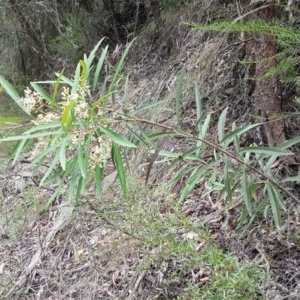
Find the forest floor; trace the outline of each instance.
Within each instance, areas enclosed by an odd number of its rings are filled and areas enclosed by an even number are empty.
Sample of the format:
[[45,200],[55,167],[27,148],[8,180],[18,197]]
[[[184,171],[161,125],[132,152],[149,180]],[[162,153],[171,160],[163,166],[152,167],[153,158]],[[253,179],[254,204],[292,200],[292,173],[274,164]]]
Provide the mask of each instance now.
[[[128,195],[126,199],[122,196],[113,168],[106,174],[102,197],[97,195],[91,183],[86,194],[76,205],[68,202],[63,192],[48,209],[44,209],[56,185],[40,188],[37,182],[42,171],[34,169],[25,159],[13,165],[4,159],[10,149],[1,143],[0,194],[0,299],[190,299],[246,299],[300,299],[300,271],[299,204],[287,199],[282,229],[276,230],[270,218],[259,217],[251,223],[246,220],[241,227],[237,227],[243,207],[241,199],[232,199],[230,203],[218,191],[210,189],[211,179],[203,180],[180,204],[178,200],[185,183],[185,177],[170,190],[168,183],[177,170],[168,170],[168,163],[159,158],[153,168],[146,187],[145,182],[149,153],[146,148],[140,148],[128,154]],[[244,78],[246,65],[239,62],[243,59],[243,45],[238,43],[232,36],[195,31],[181,24],[181,20],[192,20],[196,22],[205,22],[206,15],[194,9],[176,13],[162,20],[162,29],[158,34],[149,28],[140,33],[127,62],[127,70],[132,75],[128,91],[131,107],[149,106],[149,110],[141,110],[139,117],[192,132],[197,122],[194,89],[195,81],[200,86],[204,111],[212,113],[212,121],[207,137],[212,141],[216,141],[217,123],[221,111],[228,107],[227,127],[234,122],[239,126],[254,123],[252,103],[247,91],[247,83]],[[163,146],[166,150],[183,152],[193,147],[193,141],[174,137],[167,137]],[[186,74],[181,104],[181,117],[178,125],[175,112],[175,100],[178,77],[183,68]],[[256,131],[247,134],[243,142],[247,144],[260,139]],[[295,120],[290,129],[290,137],[299,135],[300,128]],[[278,164],[278,174],[295,171],[291,167]],[[294,186],[294,192],[300,195],[299,186]],[[290,104],[283,109],[290,110]]]

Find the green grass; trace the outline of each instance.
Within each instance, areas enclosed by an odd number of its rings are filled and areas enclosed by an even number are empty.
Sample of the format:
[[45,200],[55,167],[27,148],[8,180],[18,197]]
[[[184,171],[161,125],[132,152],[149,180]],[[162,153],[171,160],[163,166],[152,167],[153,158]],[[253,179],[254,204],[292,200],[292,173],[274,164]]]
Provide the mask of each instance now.
[[195,221],[183,216],[178,206],[176,197],[161,187],[156,190],[149,190],[135,177],[128,179],[129,193],[127,200],[116,197],[112,200],[109,195],[104,195],[105,201],[99,204],[103,215],[110,220],[135,240],[135,244],[139,253],[143,253],[147,258],[143,260],[143,269],[153,274],[154,277],[160,274],[160,284],[153,293],[153,297],[172,299],[203,299],[207,300],[230,299],[264,299],[262,284],[265,274],[263,268],[259,267],[258,263],[245,260],[239,261],[235,256],[224,252],[212,241],[209,233],[201,224],[201,220]]

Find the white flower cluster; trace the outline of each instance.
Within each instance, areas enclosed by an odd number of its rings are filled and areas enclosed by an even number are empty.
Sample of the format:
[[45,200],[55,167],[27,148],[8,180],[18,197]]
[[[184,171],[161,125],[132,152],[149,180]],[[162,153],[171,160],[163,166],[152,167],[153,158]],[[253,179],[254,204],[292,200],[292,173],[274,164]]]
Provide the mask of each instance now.
[[79,99],[84,100],[88,99],[90,94],[90,87],[88,85],[84,84],[83,85],[82,84],[78,90]]
[[64,86],[63,85],[61,94],[62,100],[63,100],[67,102],[71,101],[70,100],[70,89],[68,87]]
[[30,153],[30,157],[29,158],[30,160],[35,158],[44,150],[48,147],[48,140],[44,138],[38,138],[37,142],[35,142],[34,147]]
[[76,103],[74,107],[75,113],[75,117],[78,119],[88,119],[89,117],[89,113],[90,109],[89,105],[86,101],[87,97],[89,93],[89,87],[84,85],[85,86],[80,87],[77,94],[70,94],[70,89],[67,87],[63,87],[63,89],[61,93],[62,98],[64,101],[62,104],[63,108],[69,105],[71,101],[76,101]]
[[83,101],[78,101],[74,108],[75,110],[75,117],[78,119],[88,119],[89,117],[89,106],[87,102]]
[[35,125],[47,124],[47,123],[59,121],[60,120],[60,116],[57,114],[52,112],[48,112],[43,115],[44,114],[38,114],[37,118],[34,120],[32,120],[32,123]]
[[[57,111],[51,111],[45,112],[36,110],[37,106],[42,105],[42,98],[38,93],[34,92],[27,88],[25,91],[25,96],[22,100],[23,106],[30,112],[35,112],[37,116],[32,122],[35,125],[47,124],[51,122],[56,122],[61,119],[61,115],[65,108],[73,101],[75,102],[73,108],[72,106],[73,116],[78,120],[88,120],[90,116],[91,107],[87,100],[90,98],[90,91],[88,86],[83,83],[73,95],[70,89],[67,85],[62,87],[61,95],[59,104],[60,106]],[[106,167],[107,163],[111,156],[111,151],[112,143],[110,138],[105,135],[102,135],[98,137],[91,137],[90,146],[89,169],[92,170],[98,165],[102,168]],[[45,137],[38,138],[31,152],[31,158],[34,159],[36,157],[50,145],[60,142],[61,136],[51,136]],[[84,135],[87,133],[81,133],[82,128],[77,132],[75,127],[74,130],[69,137],[69,141],[66,151],[72,156],[76,151],[78,143],[84,143]],[[100,106],[97,110],[97,115],[102,117],[105,113],[105,108]],[[85,128],[88,133],[90,128]],[[49,153],[49,158],[53,154]]]
[[111,155],[111,140],[108,136],[102,135],[97,139],[96,144],[91,150],[90,158],[91,166],[89,167],[93,168],[97,165],[98,165],[102,168],[103,166],[104,168],[107,163],[107,162]]
[[26,95],[20,99],[20,101],[23,107],[29,114],[36,113],[40,112],[43,105],[43,101],[41,95],[27,87],[24,91],[24,95]]

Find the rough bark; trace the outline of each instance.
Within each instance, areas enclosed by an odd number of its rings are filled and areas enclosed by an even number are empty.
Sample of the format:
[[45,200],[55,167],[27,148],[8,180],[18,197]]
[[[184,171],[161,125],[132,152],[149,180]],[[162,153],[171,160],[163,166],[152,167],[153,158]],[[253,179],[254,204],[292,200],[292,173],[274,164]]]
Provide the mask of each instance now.
[[40,54],[44,54],[45,52],[43,45],[38,37],[35,33],[27,19],[22,12],[22,11],[19,4],[17,4],[15,0],[9,0],[10,7],[16,16],[21,26],[25,29],[28,36],[30,37],[34,44],[32,45],[36,48],[35,50]]
[[[253,95],[254,103],[256,114],[260,115],[264,125],[264,130],[267,144],[270,146],[275,146],[285,141],[284,126],[284,121],[281,119],[282,115],[280,86],[276,76],[264,76],[271,68],[275,68],[277,63],[275,57],[277,52],[276,41],[273,36],[262,33],[260,34],[251,35],[252,40],[246,43],[246,59],[252,63],[251,73],[247,75],[255,80],[254,84]],[[270,4],[269,6],[261,9],[248,17],[247,20],[262,19],[265,21],[272,21],[275,17],[275,6]],[[249,6],[249,1],[244,1],[244,6],[247,2]],[[247,37],[248,40],[249,35]]]

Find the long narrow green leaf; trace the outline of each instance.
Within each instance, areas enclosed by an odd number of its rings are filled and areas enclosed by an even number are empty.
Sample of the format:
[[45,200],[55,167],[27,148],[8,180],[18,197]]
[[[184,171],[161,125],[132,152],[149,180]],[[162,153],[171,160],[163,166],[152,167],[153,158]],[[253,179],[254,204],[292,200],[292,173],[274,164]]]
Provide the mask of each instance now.
[[278,188],[273,185],[272,184],[272,189],[274,194],[277,201],[278,206],[281,210],[286,211],[285,201],[284,201],[280,192]]
[[169,158],[174,158],[178,159],[183,160],[182,153],[178,153],[165,150],[161,150],[159,153],[159,155]]
[[80,63],[78,63],[76,69],[73,82],[72,83],[71,95],[72,93],[73,95],[77,93],[79,86],[80,79],[81,67]]
[[199,172],[200,167],[195,167],[186,183],[186,184],[182,191],[179,199],[179,203],[182,203],[183,201],[187,196],[194,188],[199,182],[206,174],[205,172]]
[[290,148],[291,147],[299,143],[300,143],[300,136],[297,136],[293,138],[288,140],[277,146],[277,148],[284,149]]
[[[84,157],[85,161],[84,162],[86,171],[85,169],[85,171],[86,175],[88,173],[88,169],[90,157],[90,148],[91,150],[90,143],[90,135],[86,135],[84,139],[84,145],[83,143],[84,148],[83,148],[85,153]],[[84,177],[87,178],[87,177],[88,176]]]
[[77,189],[75,197],[76,204],[78,204],[78,200],[80,197],[80,196],[84,195],[86,187],[86,178],[85,178],[82,176],[81,176],[78,181]]
[[93,84],[93,90],[94,92],[96,88],[99,80],[100,73],[104,64],[105,59],[108,51],[108,45],[107,45],[102,52],[98,62],[96,68],[94,75]]
[[40,125],[32,128],[28,130],[20,136],[10,137],[8,138],[11,140],[20,140],[20,142],[15,151],[14,150],[14,154],[13,165],[14,165],[18,159],[22,151],[30,141],[33,138],[32,133],[38,130],[43,129],[55,128],[61,125],[57,121],[57,124],[50,124]]
[[74,164],[72,164],[71,169],[72,167],[70,174],[71,178],[70,179],[69,185],[68,196],[69,201],[70,201],[75,198],[73,197],[76,195],[75,192],[77,189],[77,182],[79,170],[78,167],[78,157],[77,155],[74,159]]
[[[31,128],[26,131],[21,135],[20,136],[24,136],[28,136],[34,132],[41,130],[53,129],[61,126],[59,121],[54,123],[55,122],[51,123],[35,126]],[[19,137],[19,136],[15,136],[15,137]],[[1,138],[0,141],[2,140]]]
[[34,82],[30,82],[30,83],[33,88],[40,96],[51,104],[52,103],[52,99],[51,95],[42,88],[41,86]]
[[193,171],[195,167],[193,166],[191,167],[187,164],[185,164],[173,175],[171,179],[168,183],[168,186],[171,187],[175,186],[183,177],[188,175],[189,173]]
[[76,100],[72,100],[64,109],[63,113],[62,114],[61,121],[61,125],[62,129],[66,130],[66,129],[70,130],[72,126],[73,119],[71,113],[71,109],[75,106],[76,102]]
[[209,129],[209,126],[211,118],[211,114],[208,114],[204,121],[203,125],[201,127],[201,136],[199,136],[200,138],[205,139],[206,134],[208,129]]
[[275,224],[277,228],[280,228],[281,224],[281,214],[277,199],[276,200],[276,195],[273,190],[274,188],[271,184],[267,183],[266,186],[269,199],[271,206],[273,217]]
[[282,182],[291,182],[289,181],[294,182],[300,182],[300,175],[296,175],[298,176],[288,177],[283,179]]
[[50,165],[44,175],[42,179],[41,180],[39,185],[42,186],[44,181],[45,181],[45,180],[51,173],[56,166],[58,161],[59,161],[59,156],[60,158],[59,152],[58,152],[53,159]]
[[[61,77],[61,83],[66,84],[72,87],[73,85],[73,81],[67,77],[63,75]],[[56,76],[60,76],[58,75],[60,74],[56,73],[55,72]]]
[[126,110],[128,109],[128,95],[129,79],[129,73],[126,77],[126,79],[124,87],[123,100],[122,99],[123,103],[123,109],[126,114]]
[[48,154],[53,153],[55,152],[57,148],[60,148],[61,144],[62,143],[56,143],[49,145],[47,148],[40,152],[38,156],[35,157],[31,163],[34,165],[42,162],[43,158],[45,158]]
[[184,70],[182,70],[179,75],[177,83],[175,99],[175,109],[177,121],[177,125],[179,125],[179,121],[181,108],[181,101],[183,90],[184,78],[185,74]]
[[275,147],[274,148],[266,147],[245,147],[240,149],[239,153],[244,153],[249,152],[257,154],[261,154],[286,156],[295,155],[293,152]]
[[64,139],[61,144],[60,151],[59,149],[60,156],[60,160],[59,158],[61,167],[64,171],[66,168],[66,162],[67,164],[66,155],[66,151],[68,140],[69,139],[65,138]]
[[[47,80],[43,81],[34,81],[35,83],[40,84],[53,84],[51,85],[55,84],[56,80]],[[54,73],[58,78],[59,75],[60,74],[56,72]]]
[[48,210],[50,206],[55,200],[56,198],[59,194],[63,187],[65,183],[63,178],[58,186],[52,194],[48,201],[47,200],[47,204],[45,206],[45,210]]
[[29,113],[27,112],[26,112],[20,102],[20,97],[17,92],[13,87],[4,77],[0,75],[0,84],[2,85],[6,92],[20,108],[27,114]]
[[186,185],[183,190],[180,197],[179,202],[181,203],[192,190],[194,189],[195,185],[199,183],[203,178],[209,174],[210,170],[211,170],[217,165],[221,162],[215,161],[212,162],[206,165],[199,167],[193,167],[194,169],[191,173],[188,180],[187,181]]
[[218,125],[218,137],[220,143],[224,138],[225,134],[225,126],[226,120],[228,109],[228,107],[226,107],[222,112],[219,118]]
[[245,164],[249,164],[250,162],[250,155],[251,153],[250,152],[246,152],[244,158],[244,162]]
[[[265,167],[263,169],[266,171],[264,172],[268,172],[272,166],[278,158],[278,155],[272,155],[269,159],[265,165]],[[262,161],[263,161],[263,159],[259,159]]]
[[21,141],[20,142],[17,147],[15,152],[14,155],[13,164],[12,162],[13,166],[17,161],[19,157],[22,152],[22,151],[26,145],[27,143],[28,145],[29,140],[27,139],[25,139]]
[[248,182],[248,178],[247,174],[246,169],[244,169],[242,174],[241,183],[241,193],[242,193],[245,205],[246,208],[249,215],[250,216],[252,216],[252,202],[251,204],[252,199],[250,194],[249,191]]
[[131,46],[134,41],[134,40],[128,44],[125,49],[125,50],[122,55],[116,69],[114,74],[110,85],[108,89],[109,94],[110,93],[114,93],[115,92],[115,88],[117,83],[119,79],[120,73],[122,69],[126,57],[127,57],[129,50]]
[[55,82],[53,92],[51,99],[52,99],[51,102],[52,107],[56,107],[55,106],[57,102],[56,98],[57,96],[59,85],[60,85],[64,70],[64,67],[61,72],[60,72],[56,81]]
[[203,160],[193,153],[197,148],[193,148],[193,151],[189,153],[175,153],[170,151],[162,150],[159,153],[159,155],[169,158],[174,158],[182,160],[184,159],[193,161],[204,162]]
[[104,173],[104,169],[102,168],[97,164],[95,168],[95,180],[96,190],[99,196],[102,192],[102,182]]
[[153,148],[157,147],[155,145],[145,132],[144,132],[142,128],[138,126],[138,128],[140,132],[138,133],[137,133],[135,128],[133,128],[132,124],[126,124],[126,128],[132,132],[133,134],[138,140],[149,148]]
[[[230,198],[231,200],[232,192],[232,186],[230,178],[229,165],[229,161],[228,157],[225,158],[224,171],[224,192],[226,192],[229,200]],[[222,191],[220,196],[221,197],[223,192]]]
[[87,169],[85,157],[86,154],[85,151],[82,150],[82,147],[84,147],[81,143],[81,141],[79,141],[77,147],[78,158],[79,166],[81,173],[82,177],[85,178],[86,178]]
[[127,194],[126,177],[122,159],[120,151],[118,146],[116,143],[112,143],[112,156],[118,175],[118,176],[122,190],[124,196],[128,195]]
[[46,186],[51,184],[59,179],[60,182],[60,179],[65,172],[66,171],[63,171],[60,167],[58,170],[54,170],[53,173],[44,180],[43,185]]
[[176,135],[179,136],[188,138],[192,138],[194,137],[193,134],[190,133],[186,131],[176,128],[173,129],[173,130]]
[[88,73],[87,66],[84,60],[80,60],[79,62],[82,69],[80,80],[81,84],[82,82],[86,82],[88,78],[87,75],[88,77]]
[[238,137],[244,133],[262,124],[252,124],[241,128],[239,128],[233,131],[224,137],[221,141],[221,143],[227,146],[233,142],[234,142],[235,138]]
[[138,114],[143,111],[148,110],[155,107],[160,105],[164,105],[168,103],[168,101],[166,100],[158,100],[160,101],[156,101],[145,104],[143,104],[137,107],[132,114],[134,115]]
[[[195,92],[195,97],[196,107],[197,123],[198,125],[200,122],[201,117],[202,119],[202,99],[200,94],[200,90],[199,86],[197,82],[195,82],[195,88],[194,86]],[[199,132],[200,132],[199,128],[198,131]]]
[[87,55],[85,52],[83,55],[83,59],[86,65],[87,65],[88,59]]
[[60,182],[63,177],[66,178],[71,173],[72,169],[72,161],[70,162],[68,162],[66,167],[65,171],[58,167],[58,168],[53,170],[52,174],[50,175],[44,180],[43,185],[46,186],[52,183],[53,183],[59,179]]
[[[195,154],[195,152],[199,149],[197,148],[198,147],[194,148],[182,153],[165,152],[161,152],[164,151],[166,150],[162,150],[160,151],[163,157],[164,156],[168,158],[172,158],[171,164],[168,166],[167,170],[172,170],[187,157],[190,155],[191,155]],[[196,157],[198,158],[199,157],[196,152]],[[163,155],[166,153],[168,155]],[[174,154],[176,155],[171,155]]]
[[96,53],[98,50],[100,46],[105,38],[105,37],[101,39],[96,45],[90,53],[88,57],[85,60],[87,67],[87,69],[91,69],[90,68],[95,57]]
[[156,140],[160,138],[174,136],[178,135],[177,134],[176,132],[168,131],[162,131],[164,132],[160,132],[148,135],[149,139],[152,140]]
[[101,127],[100,129],[106,136],[110,137],[112,141],[118,144],[123,146],[133,148],[134,148],[138,147],[129,141],[123,136],[119,134],[108,128]]
[[[168,170],[171,170],[175,168],[177,164],[183,161],[184,160],[198,161],[200,163],[206,164],[206,162],[201,159],[198,154],[199,147],[195,147],[195,148],[190,149],[187,151],[182,153],[164,152],[163,153],[164,150],[163,149],[160,153],[163,157],[165,153],[166,155],[166,157],[174,158],[172,161],[172,162],[168,168]],[[171,155],[174,154],[176,155]]]
[[105,102],[105,100],[113,93],[108,93],[104,95],[99,98],[93,103],[92,108],[92,112],[94,112],[94,111],[101,103]]
[[53,135],[58,135],[62,134],[62,131],[53,131],[51,132],[44,132],[33,134],[27,135],[23,135],[8,137],[0,139],[0,141],[11,141],[24,140],[31,139],[35,138],[48,136]]
[[[238,227],[236,228],[241,228],[242,226],[244,227],[240,236],[242,238],[247,234],[248,230],[255,220],[258,215],[260,214],[264,207],[264,202],[261,202],[254,210],[250,219],[247,218],[249,217],[246,209],[243,209],[242,213],[239,218],[238,223]],[[245,221],[247,221],[246,225]],[[244,224],[245,224],[245,226],[243,226]]]
[[53,129],[61,127],[61,122],[50,122],[52,123],[48,123],[40,125],[35,126],[29,129],[25,132],[24,131],[23,135],[29,135],[34,132],[42,130],[48,130],[49,132],[49,129]]
[[[234,135],[233,138],[233,144],[236,151],[237,152],[239,152],[240,148],[239,135]],[[232,127],[231,132],[235,131],[237,126],[236,127],[236,122],[234,122],[236,121],[232,122]],[[231,143],[226,142],[228,143],[220,143],[224,146],[223,147],[229,146],[228,145]]]

